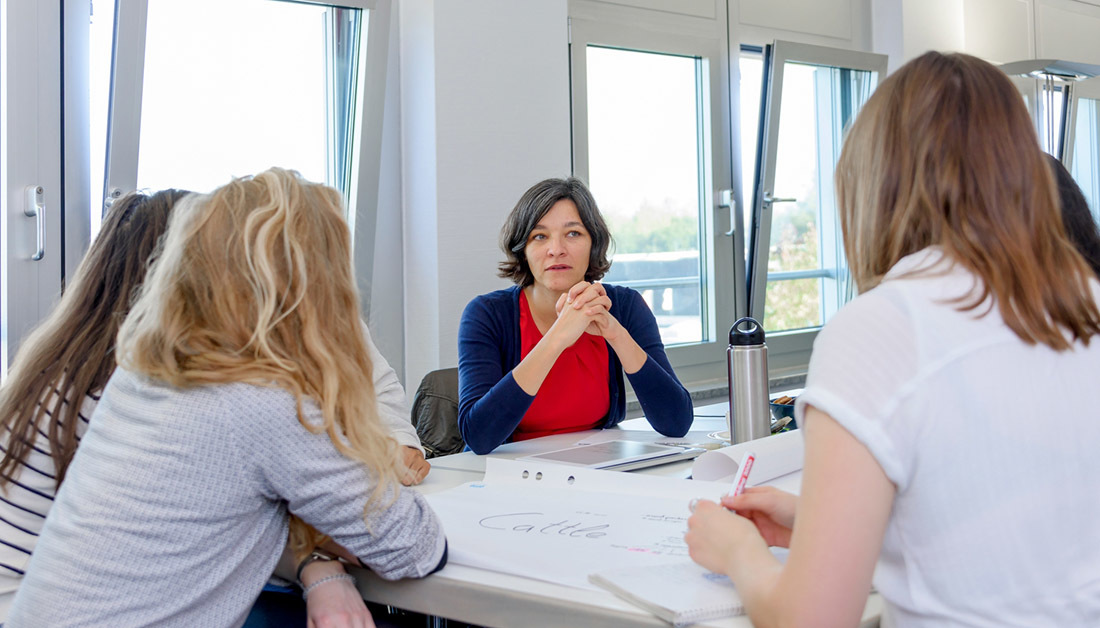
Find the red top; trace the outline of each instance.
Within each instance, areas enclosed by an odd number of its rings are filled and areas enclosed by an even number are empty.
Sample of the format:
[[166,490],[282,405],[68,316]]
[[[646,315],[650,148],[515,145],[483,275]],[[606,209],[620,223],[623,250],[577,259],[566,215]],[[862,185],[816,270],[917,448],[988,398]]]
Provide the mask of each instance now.
[[[563,351],[551,369],[512,437],[515,442],[551,434],[580,431],[600,427],[608,414],[610,406],[608,346],[602,336],[583,333],[575,343]],[[543,337],[534,320],[525,294],[521,291],[519,300],[520,312],[521,359],[526,357]]]

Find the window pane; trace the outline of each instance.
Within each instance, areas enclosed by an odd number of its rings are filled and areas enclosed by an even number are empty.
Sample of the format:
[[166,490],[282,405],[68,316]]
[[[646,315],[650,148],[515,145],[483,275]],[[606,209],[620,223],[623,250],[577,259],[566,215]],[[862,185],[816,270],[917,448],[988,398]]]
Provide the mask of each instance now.
[[[205,191],[222,184],[231,177],[251,174],[275,165],[298,170],[308,179],[343,186],[340,173],[346,171],[347,121],[353,110],[354,85],[360,11],[269,0],[239,0],[233,3],[216,0],[157,1],[149,3],[137,182],[139,188],[179,187]],[[345,157],[331,150],[335,147],[343,148]],[[349,19],[353,36],[346,37]]]
[[1060,155],[1061,143],[1063,139],[1061,130],[1065,111],[1065,102],[1064,93],[1061,85],[1049,84],[1043,84],[1040,91],[1039,104],[1039,126],[1038,130],[1040,143],[1043,149],[1050,154],[1056,156]]
[[805,278],[770,282],[766,293],[765,320],[771,328],[781,330],[793,330],[816,327],[821,324],[822,300],[822,280],[817,278]]
[[835,204],[833,173],[840,151],[845,127],[869,95],[875,79],[873,72],[787,62],[784,67],[778,141],[777,145],[768,262],[768,282],[765,299],[765,328],[771,332],[821,326],[851,295]]
[[656,317],[665,344],[696,342],[707,340],[703,315],[704,277],[700,243],[701,189],[703,180],[702,103],[700,84],[701,60],[696,58],[587,46],[587,63],[589,174],[591,188],[615,240],[613,265],[605,281],[634,288],[643,294]]
[[92,4],[89,37],[89,100],[90,180],[91,188],[90,215],[91,237],[93,241],[101,226],[105,196],[103,188],[105,180],[106,144],[112,43],[114,28],[115,0],[94,0]]
[[1072,163],[1072,174],[1083,192],[1095,217],[1100,221],[1100,99],[1079,98],[1077,106]]
[[[740,105],[741,159],[743,200],[742,207],[743,223],[745,231],[743,238],[751,230],[752,210],[755,204],[752,194],[755,187],[756,165],[762,88],[763,54],[742,52],[739,59],[740,79],[739,83]],[[747,256],[749,249],[746,242],[745,251]]]

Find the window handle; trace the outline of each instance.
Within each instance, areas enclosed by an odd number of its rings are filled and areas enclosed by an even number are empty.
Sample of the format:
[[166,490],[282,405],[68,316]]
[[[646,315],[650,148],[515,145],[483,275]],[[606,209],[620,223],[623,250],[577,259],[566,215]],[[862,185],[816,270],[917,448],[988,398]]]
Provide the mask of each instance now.
[[769,205],[776,203],[788,203],[797,202],[797,198],[776,198],[772,196],[771,191],[767,191],[769,192],[765,192],[763,199],[764,204]]
[[732,196],[732,189],[721,189],[719,192],[719,197],[718,206],[728,208],[729,212],[729,222],[730,228],[724,235],[729,236],[733,236],[735,232],[734,214],[736,207],[736,203]]
[[31,256],[31,260],[38,261],[44,258],[44,213],[45,209],[43,199],[44,191],[41,186],[27,186],[25,189],[25,205],[24,210],[25,216],[36,218],[36,252]]

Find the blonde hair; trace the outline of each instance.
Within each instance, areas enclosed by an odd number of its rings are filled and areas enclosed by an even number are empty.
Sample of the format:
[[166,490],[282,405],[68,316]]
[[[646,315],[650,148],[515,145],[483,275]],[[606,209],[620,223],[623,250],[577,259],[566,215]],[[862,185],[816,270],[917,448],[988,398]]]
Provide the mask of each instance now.
[[1056,189],[1021,96],[1000,69],[969,55],[929,52],[911,61],[885,80],[868,101],[850,130],[836,168],[838,207],[846,252],[855,284],[864,292],[876,286],[898,259],[936,244],[954,261],[982,279],[976,293],[958,299],[962,311],[977,309],[991,294],[1006,324],[1027,344],[1042,343],[1060,351],[1071,347],[1065,332],[1085,342],[1100,330],[1100,315],[1089,285],[1090,269],[1065,235]]
[[[299,422],[312,433],[325,432],[342,455],[364,464],[377,481],[364,509],[364,518],[386,490],[397,491],[397,446],[379,420],[368,351],[361,327],[359,301],[351,265],[351,243],[340,194],[333,188],[305,181],[296,172],[274,168],[251,177],[237,179],[207,195],[188,197],[176,208],[160,255],[154,262],[136,304],[118,332],[119,365],[180,387],[233,382],[280,387],[296,396]],[[320,407],[322,423],[306,422],[302,405],[308,397]]]

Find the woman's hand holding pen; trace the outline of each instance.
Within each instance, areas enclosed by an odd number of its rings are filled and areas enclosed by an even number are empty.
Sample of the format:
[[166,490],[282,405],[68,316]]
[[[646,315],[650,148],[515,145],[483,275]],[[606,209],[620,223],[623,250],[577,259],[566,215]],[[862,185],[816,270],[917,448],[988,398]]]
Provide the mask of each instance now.
[[739,497],[723,497],[720,504],[707,500],[698,500],[688,523],[688,531],[685,536],[691,558],[706,568],[719,573],[728,573],[740,554],[753,545],[788,547],[797,506],[797,497],[770,487],[747,488]]
[[772,487],[747,488],[739,497],[727,496],[722,498],[721,505],[752,521],[769,546],[789,547],[790,539],[797,507],[797,497],[791,494]]

